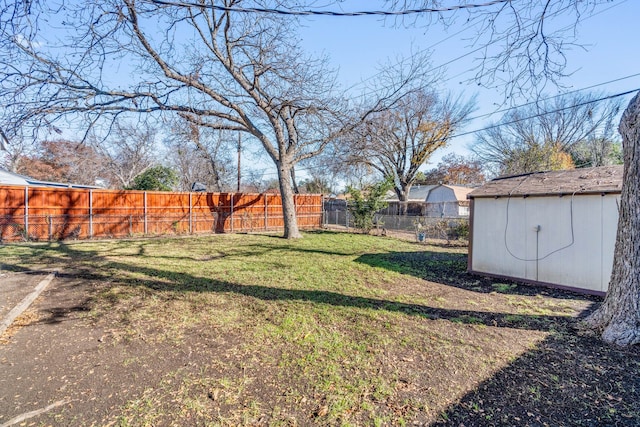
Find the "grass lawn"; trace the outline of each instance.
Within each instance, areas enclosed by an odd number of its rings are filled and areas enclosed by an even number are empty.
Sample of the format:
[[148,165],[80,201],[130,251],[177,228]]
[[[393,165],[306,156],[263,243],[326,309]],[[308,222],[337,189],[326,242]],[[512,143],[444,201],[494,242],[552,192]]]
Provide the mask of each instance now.
[[577,318],[593,308],[599,299],[471,276],[466,273],[466,249],[421,245],[390,238],[328,232],[312,232],[292,242],[268,235],[229,235],[141,240],[27,244],[0,246],[0,273],[59,268],[60,274],[53,286],[0,340],[0,424],[17,415],[64,398],[66,403],[34,419],[43,425],[437,425],[640,425],[640,349],[615,349],[575,330]]

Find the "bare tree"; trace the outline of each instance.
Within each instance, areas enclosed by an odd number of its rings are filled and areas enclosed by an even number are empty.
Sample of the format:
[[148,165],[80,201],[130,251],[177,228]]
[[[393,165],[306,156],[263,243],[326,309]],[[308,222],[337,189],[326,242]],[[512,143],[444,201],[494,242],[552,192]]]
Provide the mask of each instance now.
[[434,92],[423,91],[406,97],[389,110],[374,114],[355,131],[351,149],[351,162],[367,165],[376,170],[384,177],[393,181],[393,188],[399,199],[402,213],[405,213],[410,189],[414,182],[419,169],[437,149],[445,146],[451,137],[461,126],[473,108],[473,102],[466,102],[448,97],[441,98]]
[[459,185],[479,186],[486,181],[483,165],[480,160],[450,153],[450,154],[443,156],[442,160],[438,163],[437,167],[424,173],[421,178],[423,183],[431,185],[442,183],[446,184]]
[[156,130],[150,125],[146,123],[140,123],[136,124],[116,122],[113,126],[113,130],[107,138],[103,139],[92,138],[92,146],[107,159],[107,168],[115,185],[121,188],[130,187],[136,177],[157,163]]
[[595,149],[599,143],[610,138],[612,125],[621,108],[621,102],[617,99],[610,99],[599,102],[595,101],[606,97],[596,93],[578,93],[567,96],[561,96],[529,104],[523,107],[509,111],[498,123],[490,125],[483,131],[477,134],[476,141],[471,148],[475,155],[494,171],[500,174],[508,174],[525,173],[543,170],[555,170],[575,167],[571,156],[579,143],[587,144]]
[[40,180],[89,185],[96,185],[97,180],[106,176],[107,159],[91,147],[76,141],[61,140],[51,141],[37,142],[35,149],[28,154],[19,156],[15,172],[33,177]]
[[208,128],[202,128],[181,118],[172,125],[170,135],[165,142],[169,151],[168,155],[174,167],[178,173],[180,187],[182,191],[189,191],[194,182],[202,183],[211,191],[230,191],[233,172],[231,156],[229,155],[230,137],[227,132]]
[[595,132],[587,137],[587,139],[578,143],[572,148],[570,153],[577,168],[606,166],[619,164],[623,164],[622,147],[618,132],[615,129],[615,122],[611,121],[602,132]]
[[[611,0],[551,0],[523,1],[500,0],[480,3],[483,7],[467,8],[458,13],[450,13],[410,15],[401,24],[430,27],[437,25],[454,25],[457,20],[463,20],[465,27],[474,29],[476,33],[468,38],[467,53],[475,55],[474,80],[480,85],[502,91],[507,101],[517,95],[540,95],[549,87],[562,86],[562,79],[571,73],[565,52],[573,48],[581,48],[577,26],[587,16],[603,4],[610,4]],[[392,9],[401,10],[442,6],[440,2],[432,0],[386,0],[387,5]],[[459,5],[478,4],[472,0],[461,0]]]
[[[21,162],[29,156],[34,155],[38,148],[38,141],[31,135],[25,134],[22,128],[11,126],[10,122],[11,116],[0,113],[0,167],[15,173],[18,173],[21,166]],[[4,107],[0,112],[5,112]]]
[[[333,71],[327,69],[325,58],[312,58],[302,52],[295,34],[295,21],[282,15],[237,13],[229,9],[242,6],[279,4],[280,2],[240,0],[181,2],[162,2],[131,0],[96,0],[67,4],[62,8],[25,0],[5,3],[0,20],[0,98],[7,106],[6,112],[14,115],[14,126],[46,126],[70,115],[82,114],[90,123],[126,113],[175,113],[198,126],[248,133],[260,143],[277,169],[285,221],[285,238],[300,238],[295,212],[291,173],[295,164],[316,155],[348,125],[341,119],[344,103],[336,88]],[[56,47],[43,45],[42,33],[62,43]],[[398,96],[402,87],[386,87],[388,96]],[[371,109],[379,109],[388,98],[383,94]],[[113,76],[119,70],[123,76]],[[406,78],[419,76],[415,72]]]
[[277,179],[266,177],[264,171],[260,170],[249,170],[245,176],[244,183],[242,186],[242,190],[248,192],[257,192],[259,193],[278,188],[278,183]]
[[0,167],[12,172],[18,173],[21,166],[22,161],[34,152],[35,148],[33,142],[29,140],[21,138],[12,138],[10,142],[0,144]]

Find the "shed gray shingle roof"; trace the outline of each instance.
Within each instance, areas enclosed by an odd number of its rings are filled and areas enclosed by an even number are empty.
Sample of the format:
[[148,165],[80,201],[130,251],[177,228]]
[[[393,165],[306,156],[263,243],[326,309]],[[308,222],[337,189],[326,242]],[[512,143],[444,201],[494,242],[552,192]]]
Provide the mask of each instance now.
[[507,177],[499,177],[474,190],[467,196],[468,198],[485,197],[516,196],[536,196],[570,194],[620,193],[622,187],[623,165],[609,166],[559,171],[543,172]]

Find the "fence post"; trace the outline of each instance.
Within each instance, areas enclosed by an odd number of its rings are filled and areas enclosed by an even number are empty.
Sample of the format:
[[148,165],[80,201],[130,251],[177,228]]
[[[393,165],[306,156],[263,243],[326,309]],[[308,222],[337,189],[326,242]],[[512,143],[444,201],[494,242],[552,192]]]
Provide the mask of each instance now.
[[51,241],[52,239],[53,231],[52,218],[52,217],[49,213],[48,218],[48,240]]
[[147,219],[148,214],[147,209],[147,194],[146,190],[143,194],[143,201],[144,207],[143,205],[144,225],[144,234],[147,235],[148,233],[148,217]]
[[193,227],[192,208],[192,194],[190,191],[189,196],[189,233],[192,234],[193,234]]
[[129,218],[129,236],[131,236],[133,235],[132,222],[132,216],[130,213]]
[[264,201],[265,199],[264,206],[264,225],[265,231],[268,230],[268,198],[266,193],[263,193]]
[[29,207],[29,188],[27,185],[25,188],[25,208],[24,219],[25,233],[24,237],[27,242],[29,239],[29,213],[28,215]]
[[231,193],[231,197],[230,216],[230,230],[233,234],[234,230],[234,193]]
[[93,192],[90,188],[89,193],[89,239],[93,239]]

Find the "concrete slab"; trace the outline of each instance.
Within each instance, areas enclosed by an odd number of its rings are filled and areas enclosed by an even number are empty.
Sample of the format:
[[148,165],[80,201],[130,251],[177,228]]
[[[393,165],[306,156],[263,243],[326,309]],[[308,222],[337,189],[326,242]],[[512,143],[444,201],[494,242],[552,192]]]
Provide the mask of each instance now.
[[15,307],[28,295],[33,292],[35,287],[48,275],[48,272],[28,273],[0,272],[0,320],[5,319],[11,310]]

